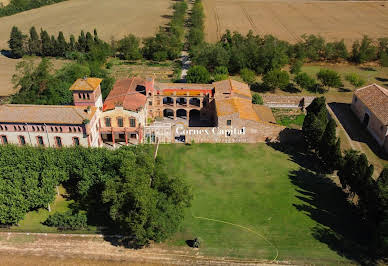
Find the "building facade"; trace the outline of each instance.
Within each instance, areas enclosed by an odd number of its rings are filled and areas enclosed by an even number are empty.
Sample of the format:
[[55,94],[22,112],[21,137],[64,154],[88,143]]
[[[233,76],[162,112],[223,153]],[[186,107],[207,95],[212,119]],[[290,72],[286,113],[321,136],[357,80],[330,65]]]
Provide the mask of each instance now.
[[[74,106],[64,106],[18,105],[7,104],[0,106],[0,129],[1,143],[51,147],[57,147],[77,145],[88,147],[99,147],[106,145],[113,147],[143,143],[202,142],[255,142],[275,138],[284,127],[274,124],[274,119],[267,121],[253,109],[250,90],[247,84],[231,80],[227,80],[205,84],[160,83],[150,79],[144,79],[137,77],[133,77],[117,81],[105,100],[103,102],[100,85],[103,80],[96,78],[88,78],[78,79],[70,88],[73,94]],[[262,106],[267,109],[268,113],[272,114],[268,107]]]
[[359,89],[355,91],[352,101],[351,108],[354,113],[358,118],[363,125],[369,132],[374,138],[379,145],[388,153],[388,91],[387,89],[376,84],[372,84]]

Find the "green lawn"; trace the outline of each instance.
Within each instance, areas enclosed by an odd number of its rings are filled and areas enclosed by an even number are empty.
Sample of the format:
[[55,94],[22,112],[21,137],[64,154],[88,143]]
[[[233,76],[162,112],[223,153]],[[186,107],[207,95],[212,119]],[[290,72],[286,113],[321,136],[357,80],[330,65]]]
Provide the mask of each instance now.
[[326,234],[331,235],[333,229],[336,235],[346,237],[359,231],[348,225],[351,216],[347,216],[349,211],[341,190],[327,178],[321,176],[317,177],[311,172],[302,168],[288,155],[263,144],[195,144],[190,146],[178,145],[160,145],[159,153],[168,163],[168,170],[171,174],[183,176],[193,187],[194,199],[191,208],[187,212],[183,225],[179,233],[170,241],[171,245],[186,245],[185,241],[199,236],[203,241],[199,254],[218,256],[230,256],[260,259],[274,259],[275,250],[259,236],[234,226],[217,222],[197,219],[192,216],[198,216],[221,220],[245,226],[265,237],[279,249],[279,259],[322,264],[347,263],[351,262],[328,247],[341,239],[326,239]]
[[[27,232],[34,232],[51,233],[58,232],[56,228],[48,226],[41,224],[46,220],[50,214],[57,212],[64,212],[69,210],[69,206],[73,201],[65,198],[66,192],[64,188],[60,185],[59,190],[60,195],[56,197],[55,201],[50,205],[51,209],[51,212],[44,208],[41,208],[35,211],[28,212],[23,220],[18,223],[20,224],[11,227],[11,229],[6,231]],[[85,230],[72,231],[64,232],[65,233],[95,233],[97,229],[93,226],[89,226],[89,228]]]
[[286,127],[293,128],[301,129],[306,115],[301,111],[298,109],[284,109],[272,108],[272,111],[277,123]]

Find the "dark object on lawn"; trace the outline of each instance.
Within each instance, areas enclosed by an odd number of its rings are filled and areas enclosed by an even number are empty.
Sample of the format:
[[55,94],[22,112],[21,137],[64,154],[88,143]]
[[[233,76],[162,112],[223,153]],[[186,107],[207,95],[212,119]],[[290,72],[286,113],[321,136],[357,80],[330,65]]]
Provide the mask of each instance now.
[[199,248],[200,247],[201,239],[197,237],[193,240],[193,248]]

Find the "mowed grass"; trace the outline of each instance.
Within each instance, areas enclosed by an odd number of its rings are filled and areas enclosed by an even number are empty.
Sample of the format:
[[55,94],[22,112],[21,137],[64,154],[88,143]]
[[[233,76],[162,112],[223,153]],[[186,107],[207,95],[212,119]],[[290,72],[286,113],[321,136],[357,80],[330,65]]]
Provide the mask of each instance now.
[[[19,224],[11,227],[8,231],[25,232],[30,232],[51,233],[58,232],[57,228],[47,226],[42,223],[51,215],[57,212],[65,212],[69,210],[71,205],[74,201],[66,199],[66,191],[61,185],[59,188],[59,197],[57,194],[55,201],[50,205],[51,209],[51,213],[45,208],[41,208],[37,210],[28,212],[23,220],[19,222]],[[96,233],[96,228],[90,225],[89,228],[85,230],[73,231],[63,232],[66,233]]]
[[314,238],[312,232],[319,224],[305,213],[297,210],[296,206],[306,206],[306,200],[300,200],[305,193],[294,185],[289,175],[297,172],[300,166],[292,161],[288,155],[273,149],[265,144],[195,144],[190,146],[178,145],[160,145],[158,154],[167,161],[169,174],[182,176],[192,185],[194,197],[191,208],[187,212],[181,231],[170,241],[171,245],[186,245],[186,241],[198,236],[203,240],[199,253],[204,255],[217,256],[231,256],[243,258],[268,259],[273,259],[277,251],[261,237],[240,228],[227,224],[195,218],[197,216],[220,220],[244,226],[253,230],[275,245],[279,252],[278,260],[307,261],[337,263],[347,261],[338,255],[325,244]]

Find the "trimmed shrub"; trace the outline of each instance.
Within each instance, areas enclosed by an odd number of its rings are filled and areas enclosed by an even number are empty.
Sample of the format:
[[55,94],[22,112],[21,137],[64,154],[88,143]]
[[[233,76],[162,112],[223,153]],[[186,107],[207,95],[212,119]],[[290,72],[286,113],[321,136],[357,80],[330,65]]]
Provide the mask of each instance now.
[[66,212],[62,213],[53,213],[55,214],[49,216],[44,223],[46,225],[50,227],[56,227],[61,230],[76,230],[83,229],[87,227],[87,218],[86,214],[78,212],[73,214],[71,210]]

